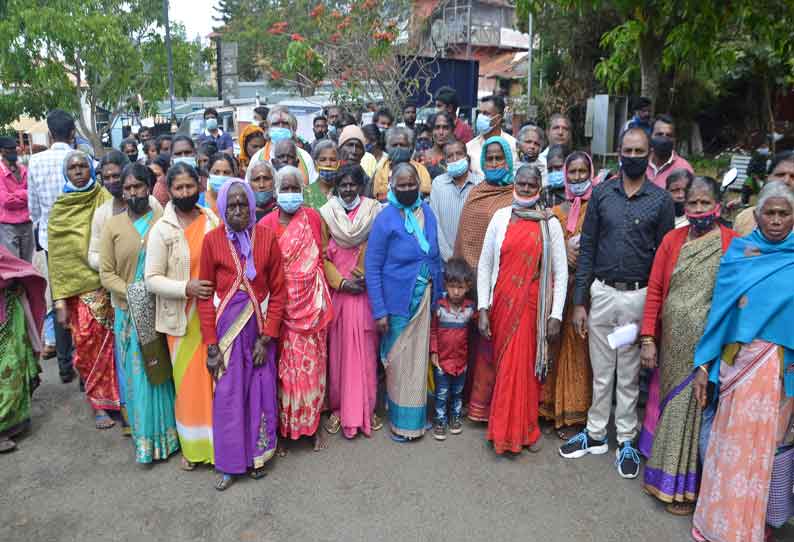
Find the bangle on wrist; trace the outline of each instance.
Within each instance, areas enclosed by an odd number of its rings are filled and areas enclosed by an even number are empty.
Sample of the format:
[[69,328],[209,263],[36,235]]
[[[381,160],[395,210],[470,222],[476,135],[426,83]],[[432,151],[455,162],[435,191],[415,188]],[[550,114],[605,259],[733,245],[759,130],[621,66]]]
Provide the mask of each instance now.
[[703,371],[707,376],[709,375],[709,371],[704,365],[700,365],[699,367],[698,365],[698,369]]
[[641,344],[655,344],[655,338],[651,336],[642,336],[640,340]]

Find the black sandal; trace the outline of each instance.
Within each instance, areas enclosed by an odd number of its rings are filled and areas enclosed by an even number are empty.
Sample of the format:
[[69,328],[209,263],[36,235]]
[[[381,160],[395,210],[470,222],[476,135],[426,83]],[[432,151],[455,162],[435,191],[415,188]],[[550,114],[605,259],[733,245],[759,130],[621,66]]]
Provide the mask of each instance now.
[[230,487],[234,482],[234,476],[226,474],[221,474],[216,482],[215,489],[219,491],[224,491]]
[[259,467],[261,468],[256,468],[252,469],[249,473],[249,477],[255,480],[258,480],[264,478],[267,474],[267,472],[264,467]]

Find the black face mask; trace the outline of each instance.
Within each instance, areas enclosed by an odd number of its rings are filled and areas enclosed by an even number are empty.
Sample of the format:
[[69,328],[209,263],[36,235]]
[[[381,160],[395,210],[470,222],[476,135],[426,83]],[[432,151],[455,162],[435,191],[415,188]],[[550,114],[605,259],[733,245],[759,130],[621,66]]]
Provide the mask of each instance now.
[[327,131],[314,131],[315,139],[317,140],[321,140],[327,138]]
[[637,179],[643,176],[647,169],[649,160],[648,156],[642,157],[633,157],[621,156],[620,160],[621,162],[621,170],[631,179]]
[[675,214],[676,217],[680,217],[684,215],[685,213],[685,202],[674,202]]
[[17,154],[16,150],[7,150],[9,151],[5,151],[2,155],[8,162],[12,164],[17,162],[18,158],[18,154]]
[[114,183],[106,184],[105,183],[105,187],[112,196],[116,198],[121,198],[123,191],[123,184],[120,180]]
[[651,145],[655,155],[661,160],[667,161],[672,156],[674,145],[674,141],[672,138],[665,136],[657,136],[652,138]]
[[403,191],[394,191],[396,199],[405,207],[410,207],[416,202],[419,195],[419,188],[411,190]]
[[128,209],[137,215],[142,215],[148,210],[149,206],[149,201],[148,196],[138,196],[125,199]]
[[193,195],[181,198],[171,198],[174,205],[178,209],[183,212],[188,212],[192,210],[197,204],[199,198],[199,194],[197,193]]
[[131,164],[137,162],[137,153],[133,154],[128,154],[127,156]]

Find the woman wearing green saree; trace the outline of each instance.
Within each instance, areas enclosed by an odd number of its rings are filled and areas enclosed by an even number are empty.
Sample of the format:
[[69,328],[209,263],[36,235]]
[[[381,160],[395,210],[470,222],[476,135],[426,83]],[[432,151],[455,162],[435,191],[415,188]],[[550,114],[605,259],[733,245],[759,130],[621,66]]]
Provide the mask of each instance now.
[[162,216],[162,210],[153,210],[148,199],[154,180],[149,168],[141,164],[134,163],[125,167],[122,173],[123,193],[128,211],[113,217],[106,223],[100,243],[100,278],[103,286],[111,292],[111,300],[115,310],[115,322],[114,331],[117,344],[117,350],[126,380],[126,407],[135,448],[137,462],[144,463],[165,459],[179,449],[179,445],[174,412],[174,385],[171,379],[156,385],[150,383],[145,370],[141,344],[132,320],[127,301],[127,290],[130,284],[144,280],[144,267],[148,234],[152,226]]
[[31,396],[39,382],[37,357],[42,347],[40,335],[46,310],[45,296],[46,280],[28,263],[11,254],[6,248],[0,246],[0,453],[13,451],[17,445],[12,439],[30,427]]

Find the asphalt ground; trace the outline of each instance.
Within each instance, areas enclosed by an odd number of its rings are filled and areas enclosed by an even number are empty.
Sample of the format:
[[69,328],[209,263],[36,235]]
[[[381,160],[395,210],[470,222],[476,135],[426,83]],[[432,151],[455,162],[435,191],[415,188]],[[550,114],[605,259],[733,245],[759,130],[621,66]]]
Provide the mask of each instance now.
[[[61,385],[53,361],[45,363],[44,383],[35,394],[32,431],[18,441],[18,450],[0,457],[0,541],[223,541],[437,541],[622,541],[659,542],[689,540],[690,518],[672,517],[661,505],[642,491],[640,480],[622,480],[614,468],[614,440],[609,454],[565,461],[557,455],[558,437],[546,436],[541,453],[498,457],[485,440],[485,426],[466,423],[462,435],[452,435],[442,444],[428,435],[416,443],[398,444],[391,441],[386,430],[348,442],[339,434],[329,437],[329,449],[313,453],[310,441],[290,444],[288,457],[271,460],[266,478],[257,481],[243,477],[223,494],[214,489],[215,474],[207,467],[191,472],[180,471],[178,455],[152,466],[137,466],[129,439],[122,437],[119,427],[101,432],[93,428],[93,415],[78,390],[77,383]],[[778,533],[779,541],[794,540],[794,527]]]

